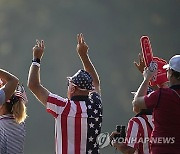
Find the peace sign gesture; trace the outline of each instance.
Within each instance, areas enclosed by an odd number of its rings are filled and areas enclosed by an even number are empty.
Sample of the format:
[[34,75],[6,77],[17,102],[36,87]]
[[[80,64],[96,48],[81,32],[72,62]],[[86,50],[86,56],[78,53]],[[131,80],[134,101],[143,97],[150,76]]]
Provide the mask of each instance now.
[[77,34],[77,51],[80,56],[85,54],[85,56],[88,52],[88,48],[89,49],[88,45],[85,43],[83,34],[81,33],[79,34]]
[[37,58],[41,59],[43,55],[45,46],[44,47],[44,42],[45,41],[41,40],[42,41],[36,40],[36,43],[34,47],[33,48],[33,59]]

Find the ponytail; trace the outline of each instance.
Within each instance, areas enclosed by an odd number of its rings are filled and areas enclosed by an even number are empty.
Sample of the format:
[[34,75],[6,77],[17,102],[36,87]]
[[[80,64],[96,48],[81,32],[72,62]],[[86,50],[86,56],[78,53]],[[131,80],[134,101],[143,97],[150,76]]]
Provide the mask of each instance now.
[[26,108],[25,103],[24,105],[23,101],[19,101],[13,105],[12,108],[12,113],[14,116],[16,122],[19,123],[24,122],[27,117]]

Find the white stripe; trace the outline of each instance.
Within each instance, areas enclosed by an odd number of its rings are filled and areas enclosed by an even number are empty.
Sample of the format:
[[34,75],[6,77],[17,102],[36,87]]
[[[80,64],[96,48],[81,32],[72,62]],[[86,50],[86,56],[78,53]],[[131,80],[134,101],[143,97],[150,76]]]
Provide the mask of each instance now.
[[73,102],[75,101],[70,101],[71,106],[70,109],[68,116],[69,117],[75,117],[75,116],[77,112],[77,107],[75,103]]
[[68,125],[67,129],[68,141],[68,154],[73,154],[75,150],[75,145],[74,147],[75,141],[75,118],[73,117],[68,117],[67,122],[67,127]]
[[154,129],[154,125],[152,121],[152,115],[147,115],[148,121],[153,129]]
[[81,116],[84,117],[88,118],[86,117],[88,117],[87,113],[87,109],[86,102],[84,101],[80,101],[80,104],[82,112]]
[[80,154],[85,154],[86,153],[86,149],[87,135],[87,118],[81,118],[81,149]]
[[55,134],[57,135],[56,144],[56,154],[62,154],[62,137],[61,133],[62,135],[61,126],[61,116],[57,116],[59,117],[55,119]]
[[49,96],[57,99],[58,100],[63,101],[61,102],[66,102],[67,104],[68,100],[67,98],[64,98],[55,94],[51,93],[50,92]]
[[[139,117],[137,117],[140,121],[143,127],[144,133],[144,138],[147,138],[148,136],[148,130],[146,122],[143,118]],[[146,143],[143,143],[143,150],[144,154],[149,154],[149,149],[148,142],[144,142]]]
[[0,116],[0,148],[0,152],[1,154],[5,153],[16,154],[23,154],[24,146],[24,141],[26,132],[25,131],[25,123],[17,124],[14,119],[10,119],[12,118],[12,115],[8,114],[9,115]]
[[84,101],[80,101],[80,104],[82,112],[81,125],[81,147],[80,154],[85,154],[86,153],[86,149],[87,135],[87,116],[88,118],[87,111],[86,102]]
[[134,140],[134,138],[137,139],[138,129],[138,124],[135,122],[133,122],[133,123],[130,136],[129,138],[130,142],[129,140],[127,145],[133,148],[134,148],[134,146],[136,142],[137,141],[133,142],[131,141],[133,137]]
[[[61,114],[63,111],[66,105],[64,107],[60,106],[56,106],[58,105],[51,103],[53,102],[47,102],[46,108],[49,109],[57,114]],[[50,97],[54,98],[62,102],[67,103],[68,101],[68,99],[65,99],[55,94],[50,93],[49,96]]]
[[[62,109],[61,112],[58,112],[58,108],[57,105],[49,103],[48,101],[46,107],[47,105],[47,109],[49,109],[57,114],[58,114],[62,113]],[[59,111],[60,111],[60,110],[59,109]]]

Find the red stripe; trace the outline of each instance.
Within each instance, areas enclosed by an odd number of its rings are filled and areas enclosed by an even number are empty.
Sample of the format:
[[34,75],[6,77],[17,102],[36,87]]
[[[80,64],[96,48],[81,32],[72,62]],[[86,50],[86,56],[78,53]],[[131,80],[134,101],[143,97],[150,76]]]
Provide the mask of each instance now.
[[134,121],[130,120],[128,124],[127,134],[126,132],[127,135],[126,138],[126,143],[127,145],[131,134],[131,133]]
[[57,114],[53,111],[51,109],[47,109],[47,112],[51,113],[56,119],[58,116],[58,114]]
[[[140,137],[144,140],[144,130],[140,120],[138,118],[134,118],[133,120],[138,123],[139,127],[137,138],[137,142],[138,141]],[[138,150],[139,154],[143,153],[142,154],[144,153],[143,148],[143,143],[141,142],[135,144],[139,144],[138,148],[139,146]],[[141,139],[141,141],[142,141],[142,140]],[[137,146],[136,147],[137,149]]]
[[81,115],[82,111],[79,100],[78,102],[75,102],[77,109],[76,115],[75,118],[75,141],[74,139],[75,147],[75,154],[80,154],[80,150],[81,140]]
[[55,105],[64,107],[66,104],[67,103],[60,100],[57,99],[57,98],[49,96],[47,102],[52,103],[50,104],[55,104]]
[[71,105],[69,101],[68,102],[68,103],[63,112],[61,116],[61,123],[62,137],[62,154],[67,154],[68,152],[68,141],[67,126],[67,117],[69,113]]

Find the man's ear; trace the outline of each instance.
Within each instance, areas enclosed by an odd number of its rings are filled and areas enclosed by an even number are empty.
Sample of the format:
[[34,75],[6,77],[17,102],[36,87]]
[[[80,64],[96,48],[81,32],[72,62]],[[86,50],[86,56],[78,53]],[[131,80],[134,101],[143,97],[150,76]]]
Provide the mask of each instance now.
[[74,93],[76,89],[76,86],[72,86],[71,89],[70,93]]

